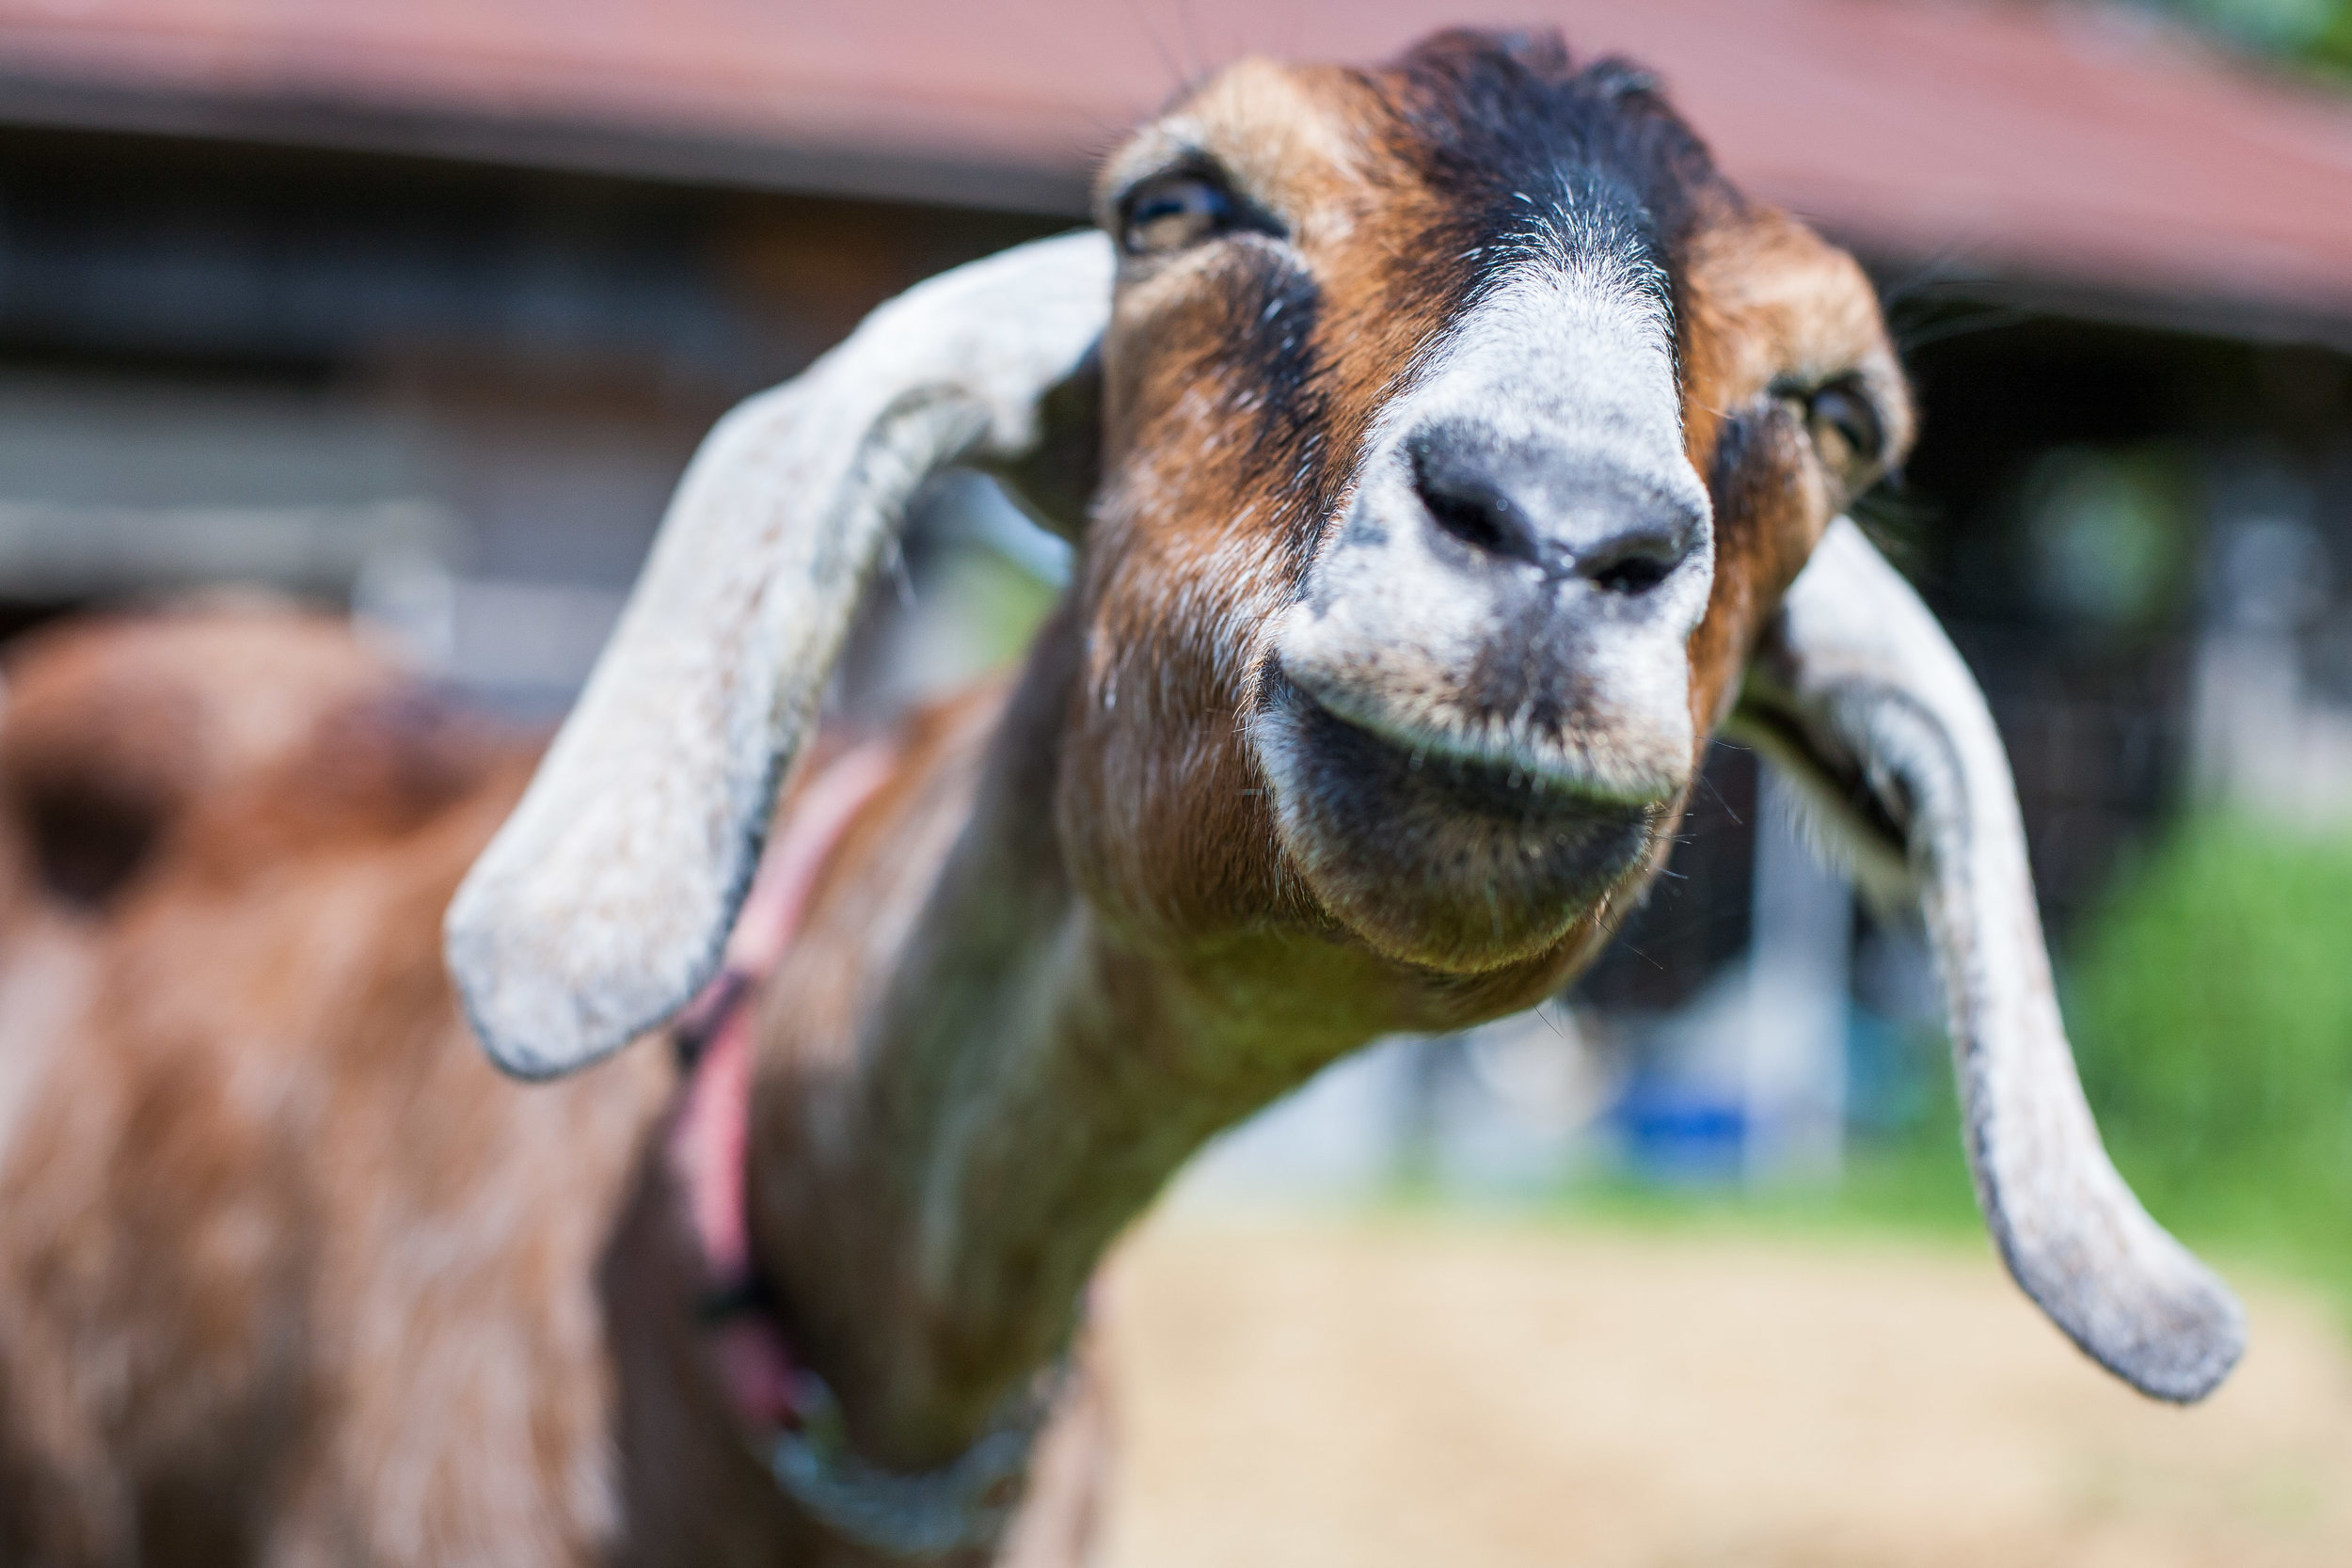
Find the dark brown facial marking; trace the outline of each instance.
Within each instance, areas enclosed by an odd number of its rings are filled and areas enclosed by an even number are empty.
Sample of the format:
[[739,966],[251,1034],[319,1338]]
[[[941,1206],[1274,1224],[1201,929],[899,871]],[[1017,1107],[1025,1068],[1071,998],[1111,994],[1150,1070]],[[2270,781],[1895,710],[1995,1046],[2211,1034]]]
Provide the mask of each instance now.
[[1619,60],[1579,65],[1555,37],[1446,33],[1375,71],[1240,64],[1136,138],[1104,171],[1102,219],[1123,252],[1112,329],[1104,341],[1104,479],[1089,530],[1077,627],[1086,646],[1060,813],[1091,888],[1136,918],[1197,930],[1279,915],[1328,927],[1391,958],[1448,973],[1562,969],[1646,878],[1758,628],[1831,515],[1900,452],[1910,420],[1868,285],[1844,255],[1731,188],[1645,73]]

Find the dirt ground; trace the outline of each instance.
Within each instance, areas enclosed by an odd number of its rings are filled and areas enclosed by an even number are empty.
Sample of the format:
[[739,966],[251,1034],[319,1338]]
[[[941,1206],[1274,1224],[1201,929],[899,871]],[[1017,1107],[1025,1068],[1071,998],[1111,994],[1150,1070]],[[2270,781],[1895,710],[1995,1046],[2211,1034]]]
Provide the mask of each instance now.
[[2319,1302],[2282,1287],[2251,1281],[2252,1351],[2232,1382],[2205,1406],[2185,1412],[2141,1400],[2079,1356],[2010,1288],[1987,1251],[1855,1240],[1765,1241],[1428,1221],[1256,1223],[1185,1217],[1153,1223],[1124,1249],[1107,1292],[1123,1454],[1107,1553],[1111,1568],[2305,1568],[2352,1565],[2352,1348]]

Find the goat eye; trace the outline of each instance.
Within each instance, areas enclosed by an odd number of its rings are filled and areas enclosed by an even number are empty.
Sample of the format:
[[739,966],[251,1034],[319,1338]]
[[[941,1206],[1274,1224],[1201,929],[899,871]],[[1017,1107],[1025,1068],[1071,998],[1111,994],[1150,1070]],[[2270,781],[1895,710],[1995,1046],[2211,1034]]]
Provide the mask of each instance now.
[[1864,468],[1876,465],[1883,456],[1885,440],[1883,427],[1876,408],[1859,388],[1848,380],[1827,384],[1811,394],[1805,404],[1806,421],[1817,445],[1832,467]]
[[1233,210],[1232,198],[1213,181],[1195,175],[1172,175],[1151,182],[1139,188],[1127,201],[1122,244],[1131,254],[1157,254],[1183,248],[1230,225]]

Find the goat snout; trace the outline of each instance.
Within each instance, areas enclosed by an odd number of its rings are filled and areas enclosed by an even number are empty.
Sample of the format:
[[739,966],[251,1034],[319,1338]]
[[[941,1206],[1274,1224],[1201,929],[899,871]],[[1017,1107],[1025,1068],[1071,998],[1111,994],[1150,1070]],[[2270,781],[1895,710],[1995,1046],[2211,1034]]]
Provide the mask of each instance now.
[[1274,654],[1283,675],[1324,708],[1411,753],[1501,769],[1541,788],[1598,802],[1648,805],[1673,799],[1686,783],[1693,751],[1685,642],[1705,609],[1713,551],[1707,496],[1685,463],[1638,465],[1581,441],[1447,420],[1416,427],[1370,467],[1343,526],[1310,574],[1305,594],[1279,628]]
[[1566,921],[1638,865],[1691,777],[1695,752],[1687,641],[1705,610],[1713,565],[1708,496],[1678,450],[1654,460],[1638,441],[1596,442],[1593,425],[1549,424],[1518,412],[1509,424],[1450,414],[1412,421],[1367,461],[1344,522],[1310,568],[1304,592],[1277,626],[1252,734],[1274,795],[1282,840],[1328,907],[1380,949],[1438,968],[1484,968],[1556,942]]

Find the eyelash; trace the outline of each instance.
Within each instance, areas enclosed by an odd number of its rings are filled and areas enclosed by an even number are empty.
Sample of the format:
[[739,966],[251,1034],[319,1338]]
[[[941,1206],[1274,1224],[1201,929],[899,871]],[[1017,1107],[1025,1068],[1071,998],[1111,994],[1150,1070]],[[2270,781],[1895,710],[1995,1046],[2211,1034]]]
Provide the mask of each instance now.
[[[1279,235],[1283,230],[1277,222],[1239,196],[1218,171],[1211,167],[1181,166],[1146,178],[1131,189],[1119,204],[1117,239],[1129,255],[1168,254],[1226,234],[1246,230]],[[1170,226],[1156,235],[1144,231],[1154,226]]]
[[1886,437],[1883,416],[1856,375],[1846,375],[1813,384],[1783,383],[1774,386],[1772,395],[1788,408],[1818,451],[1820,445],[1820,426],[1825,421],[1837,431],[1858,468],[1874,471],[1884,460]]

